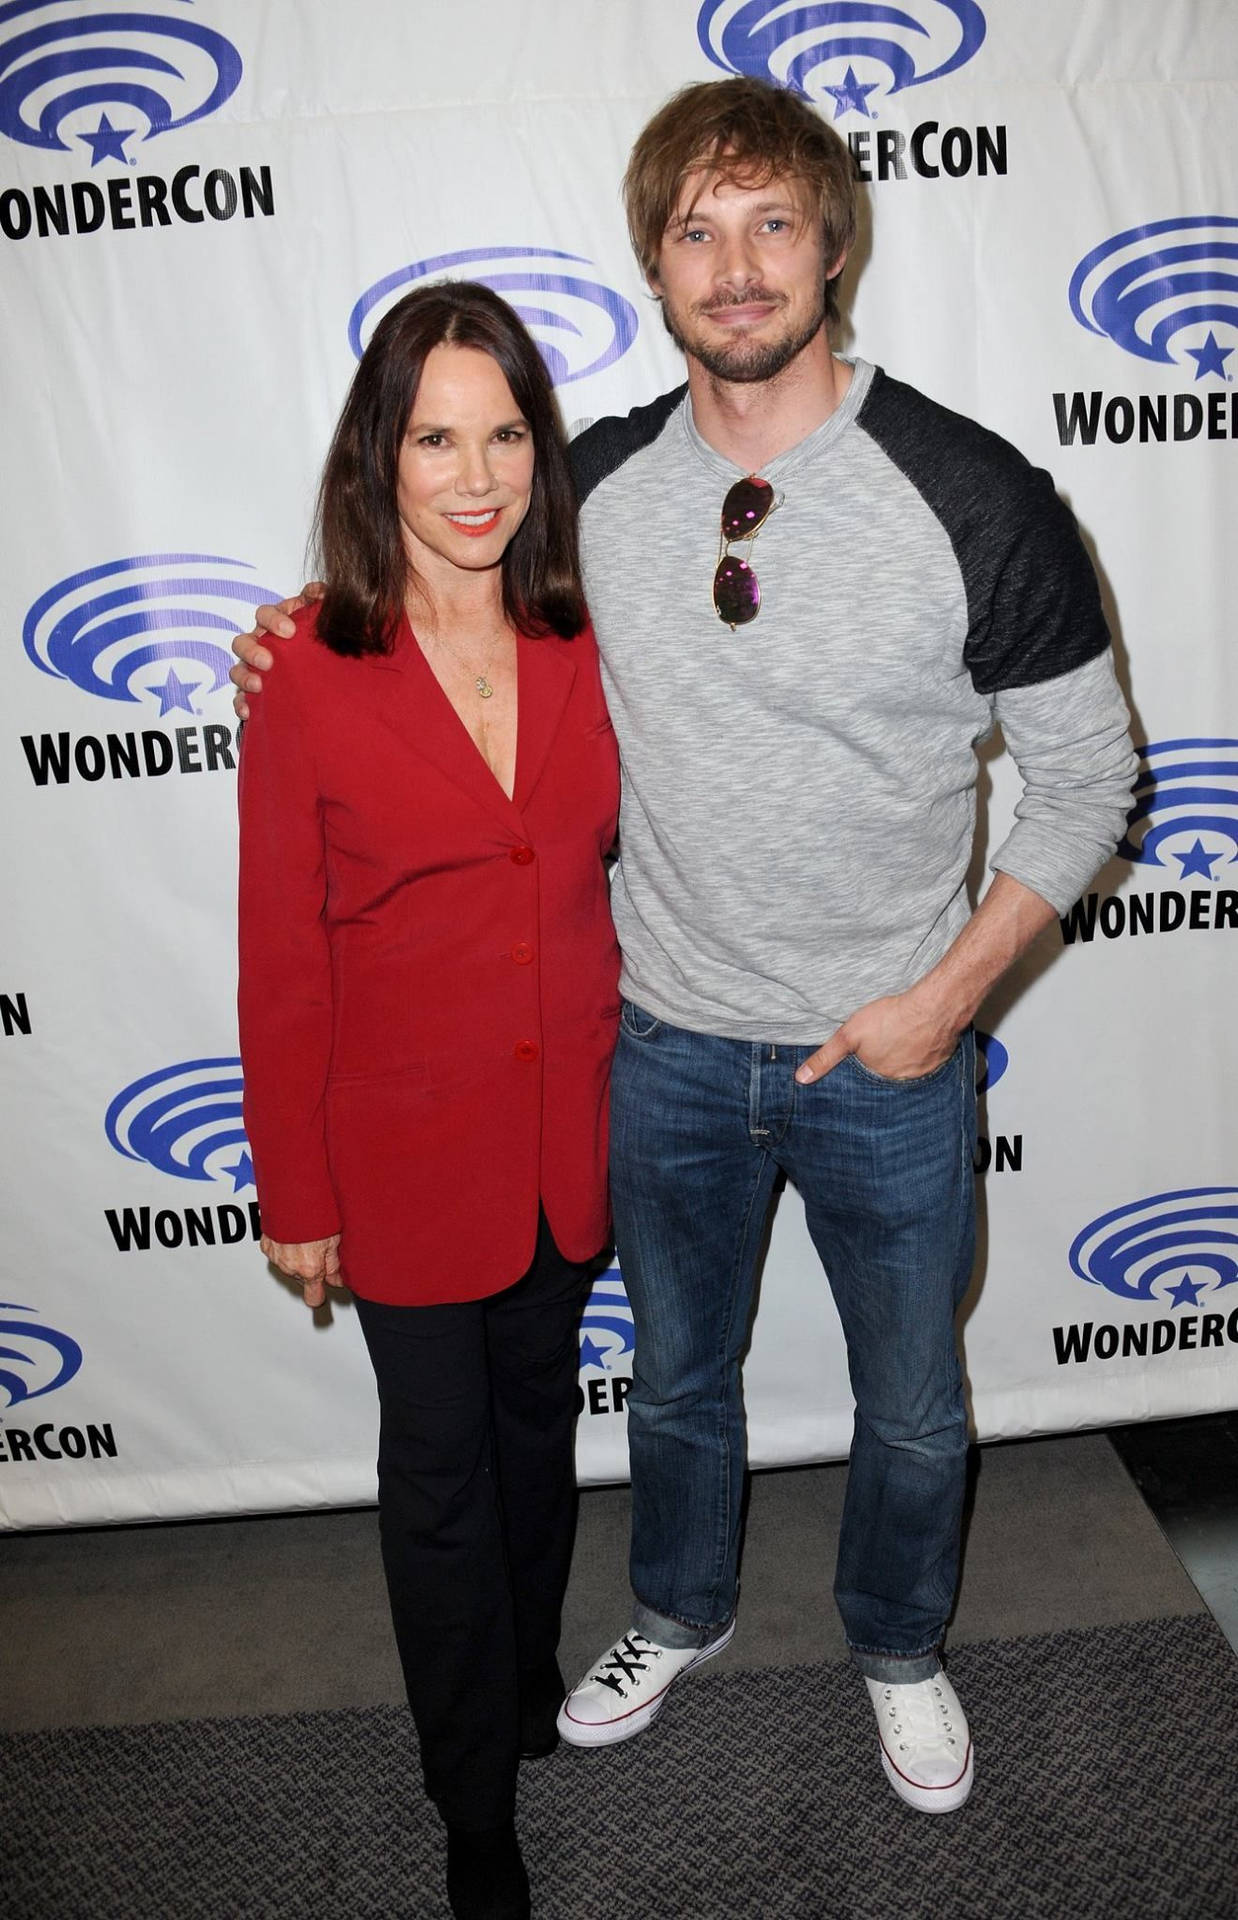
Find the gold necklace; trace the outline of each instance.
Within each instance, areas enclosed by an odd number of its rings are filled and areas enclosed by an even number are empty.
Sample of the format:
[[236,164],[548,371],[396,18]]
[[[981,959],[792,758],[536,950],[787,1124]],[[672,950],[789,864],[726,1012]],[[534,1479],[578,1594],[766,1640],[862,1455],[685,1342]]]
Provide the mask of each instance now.
[[[494,645],[493,642],[484,662],[482,671],[473,677],[473,687],[481,699],[488,700],[492,698],[495,690],[489,679],[489,672],[493,664]],[[443,648],[467,672],[471,671],[469,664],[441,635],[434,633],[433,643]]]

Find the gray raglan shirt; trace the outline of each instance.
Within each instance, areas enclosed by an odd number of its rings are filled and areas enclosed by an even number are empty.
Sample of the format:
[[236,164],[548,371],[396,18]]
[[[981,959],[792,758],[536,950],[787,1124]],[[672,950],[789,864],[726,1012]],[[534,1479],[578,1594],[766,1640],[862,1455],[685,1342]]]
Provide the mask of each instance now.
[[623,993],[654,1014],[690,1030],[743,1039],[817,1044],[859,1005],[910,986],[941,958],[970,915],[965,883],[975,828],[976,743],[999,722],[1024,783],[1014,828],[991,860],[1064,912],[1115,847],[1123,828],[1135,765],[1092,565],[1051,479],[1000,438],[860,361],[842,404],[821,428],[762,470],[782,498],[750,551],[763,599],[756,621],[731,633],[710,603],[722,498],[740,472],[699,437],[683,388],[622,419],[601,420],[574,442],[587,590],[622,760],[623,794],[614,910],[624,957]]

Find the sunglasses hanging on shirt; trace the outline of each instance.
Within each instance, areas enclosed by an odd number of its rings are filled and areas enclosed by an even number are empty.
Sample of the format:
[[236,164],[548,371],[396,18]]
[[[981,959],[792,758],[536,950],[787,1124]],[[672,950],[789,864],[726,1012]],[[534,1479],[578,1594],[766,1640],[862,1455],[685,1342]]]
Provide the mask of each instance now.
[[733,483],[722,503],[719,554],[712,590],[714,608],[720,619],[734,632],[738,626],[752,623],[760,609],[761,597],[758,579],[749,561],[728,551],[733,544],[754,541],[771,513],[782,504],[782,496],[776,496],[771,484],[753,474]]

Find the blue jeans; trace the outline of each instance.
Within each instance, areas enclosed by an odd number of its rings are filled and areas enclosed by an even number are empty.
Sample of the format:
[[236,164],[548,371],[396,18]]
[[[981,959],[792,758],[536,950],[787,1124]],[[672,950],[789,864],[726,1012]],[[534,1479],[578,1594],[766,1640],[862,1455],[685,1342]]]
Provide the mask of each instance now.
[[736,1605],[739,1518],[747,1453],[739,1367],[751,1316],[754,1275],[774,1184],[781,1169],[797,1188],[842,1321],[856,1412],[834,1590],[854,1663],[873,1679],[915,1681],[932,1675],[956,1588],[968,1434],[953,1317],[969,1281],[974,1249],[974,1042],[967,1033],[946,1063],[922,1079],[889,1082],[850,1056],[819,1082],[801,1087],[793,1074],[812,1047],[743,1042],[683,1031],[625,1003],[612,1085],[612,1188],[617,1248],[636,1326],[634,1373],[628,1404],[633,1503],[631,1570],[638,1628],[663,1645],[702,1645],[728,1624]]

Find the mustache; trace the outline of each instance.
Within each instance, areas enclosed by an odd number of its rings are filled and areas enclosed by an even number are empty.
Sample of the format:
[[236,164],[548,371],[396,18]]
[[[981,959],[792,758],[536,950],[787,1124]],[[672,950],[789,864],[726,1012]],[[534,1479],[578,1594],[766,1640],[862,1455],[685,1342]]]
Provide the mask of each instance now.
[[752,304],[770,304],[780,306],[786,303],[786,295],[765,288],[759,285],[751,285],[737,293],[727,292],[718,294],[708,301],[699,303],[696,311],[706,314]]

